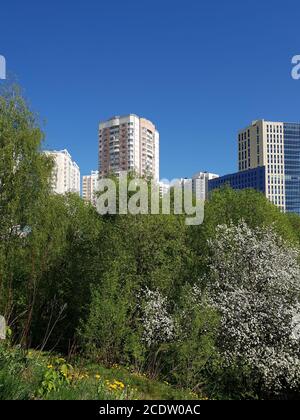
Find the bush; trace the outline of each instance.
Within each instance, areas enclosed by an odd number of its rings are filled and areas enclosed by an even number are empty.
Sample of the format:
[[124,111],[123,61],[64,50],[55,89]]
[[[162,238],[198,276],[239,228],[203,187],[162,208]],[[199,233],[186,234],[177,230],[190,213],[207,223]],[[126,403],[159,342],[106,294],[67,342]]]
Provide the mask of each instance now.
[[176,383],[180,386],[193,389],[194,391],[199,392],[205,387],[206,379],[206,372],[209,364],[219,356],[215,345],[215,341],[217,330],[219,323],[219,318],[215,310],[209,307],[203,298],[199,297],[198,295],[190,285],[186,285],[183,289],[180,301],[177,310],[176,317],[179,328],[180,334],[177,341],[173,344],[173,368],[170,369],[170,380]]
[[[211,257],[207,294],[211,307],[218,311],[221,317],[218,338],[218,346],[222,355],[224,372],[229,372],[233,365],[240,369],[239,377],[243,379],[243,372],[247,372],[246,378],[256,378],[256,393],[261,396],[284,395],[300,391],[300,345],[299,324],[300,302],[300,271],[297,259],[298,251],[290,247],[270,228],[260,228],[250,229],[244,222],[237,226],[223,225],[217,228],[216,237],[209,242]],[[199,290],[199,299],[204,294]]]
[[22,350],[20,347],[11,348],[8,344],[0,344],[0,400],[27,400],[33,398],[42,380],[44,369],[43,363],[41,363],[37,358],[31,358],[27,351]]

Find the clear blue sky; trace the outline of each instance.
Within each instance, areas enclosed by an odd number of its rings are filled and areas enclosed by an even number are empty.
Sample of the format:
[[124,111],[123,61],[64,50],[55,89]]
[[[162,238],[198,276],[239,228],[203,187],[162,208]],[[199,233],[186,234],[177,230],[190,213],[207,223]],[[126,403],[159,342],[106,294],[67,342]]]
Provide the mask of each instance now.
[[161,136],[160,158],[161,162],[161,177],[169,178],[190,176],[199,169],[224,174],[237,169],[236,134],[238,129],[259,118],[293,121],[300,121],[300,82],[290,77],[292,56],[300,53],[300,3],[296,1],[273,1],[127,0],[54,0],[50,1],[10,0],[0,4],[0,54],[6,56],[8,71],[16,75],[33,107],[45,121],[46,146],[50,148],[67,148],[80,166],[82,175],[97,167],[97,122],[117,114],[135,113],[150,119],[156,124]]

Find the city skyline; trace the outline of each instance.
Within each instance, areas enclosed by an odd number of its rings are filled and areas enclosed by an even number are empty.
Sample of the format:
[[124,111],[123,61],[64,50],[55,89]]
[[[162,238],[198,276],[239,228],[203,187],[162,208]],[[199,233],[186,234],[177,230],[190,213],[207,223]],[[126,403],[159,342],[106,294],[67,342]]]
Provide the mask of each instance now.
[[[0,55],[6,57],[7,77],[15,74],[30,101],[33,110],[38,110],[41,120],[46,120],[46,148],[59,150],[65,148],[71,151],[83,174],[97,168],[97,153],[98,123],[114,115],[138,114],[146,116],[159,127],[161,138],[161,178],[179,178],[184,175],[190,177],[200,169],[223,174],[237,171],[236,163],[230,157],[236,155],[236,130],[253,119],[284,120],[299,121],[299,108],[300,80],[292,79],[292,57],[299,54],[298,27],[300,4],[289,0],[286,8],[274,3],[271,7],[255,0],[251,5],[217,1],[213,3],[190,1],[186,3],[154,0],[146,13],[140,2],[89,2],[88,6],[80,0],[74,4],[54,1],[44,6],[45,19],[38,19],[40,11],[33,1],[18,4],[13,0],[2,10]],[[253,31],[253,15],[250,11],[257,11]],[[14,15],[14,25],[8,24]],[[290,24],[283,30],[284,21]],[[155,30],[147,30],[155,24]]]

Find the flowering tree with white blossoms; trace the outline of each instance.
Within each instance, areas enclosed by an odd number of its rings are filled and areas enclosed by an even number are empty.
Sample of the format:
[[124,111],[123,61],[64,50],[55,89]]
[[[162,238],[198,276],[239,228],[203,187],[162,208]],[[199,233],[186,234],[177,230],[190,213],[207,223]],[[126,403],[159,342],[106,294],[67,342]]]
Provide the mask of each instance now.
[[176,330],[175,323],[172,317],[168,312],[168,305],[167,298],[163,296],[158,290],[153,291],[148,288],[144,289],[144,298],[142,308],[143,340],[148,348],[164,343],[172,341],[176,335]]
[[[300,384],[300,336],[299,332],[300,314],[300,269],[297,261],[298,251],[287,246],[280,237],[276,235],[272,228],[261,228],[251,229],[242,221],[238,226],[230,225],[221,225],[217,228],[215,237],[209,241],[211,260],[209,280],[207,289],[208,299],[212,307],[216,309],[221,316],[221,321],[218,343],[227,366],[236,363],[247,366],[260,380],[262,390],[268,392],[284,392],[284,390],[299,390]],[[200,290],[195,287],[194,292],[201,294]]]

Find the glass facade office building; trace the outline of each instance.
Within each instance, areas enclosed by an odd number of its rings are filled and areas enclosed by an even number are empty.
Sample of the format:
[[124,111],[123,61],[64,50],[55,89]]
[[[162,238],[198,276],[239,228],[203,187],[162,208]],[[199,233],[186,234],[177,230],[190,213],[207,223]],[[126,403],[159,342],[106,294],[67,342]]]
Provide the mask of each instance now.
[[255,168],[222,176],[218,178],[212,179],[208,181],[208,189],[209,193],[213,190],[221,187],[227,185],[234,189],[255,189],[265,194],[265,187],[266,183],[265,178],[266,171],[264,166]]
[[283,123],[284,133],[284,156],[285,190],[285,203],[287,212],[294,212],[300,214],[300,124],[296,123]]
[[232,174],[223,176],[215,180],[209,181],[209,191],[218,188],[222,185],[227,184],[236,189],[252,188],[264,193],[267,199],[275,205],[283,212],[292,212],[300,214],[300,123],[291,123],[262,120],[256,120],[249,126],[243,129],[238,132],[238,156],[239,172]]

